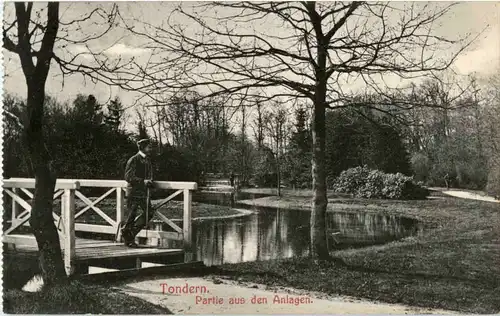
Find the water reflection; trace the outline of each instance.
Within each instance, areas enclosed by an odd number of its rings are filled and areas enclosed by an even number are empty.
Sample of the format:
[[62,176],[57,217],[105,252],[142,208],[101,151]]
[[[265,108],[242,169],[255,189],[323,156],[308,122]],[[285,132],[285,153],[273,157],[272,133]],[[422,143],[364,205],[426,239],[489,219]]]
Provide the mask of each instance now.
[[[224,263],[235,263],[249,261],[306,256],[309,251],[309,212],[304,211],[264,209],[257,209],[258,213],[244,217],[227,220],[211,220],[194,223],[193,228],[194,239],[197,250],[197,258],[204,261],[208,265],[216,265]],[[350,247],[356,247],[384,243],[417,233],[418,226],[415,220],[393,216],[378,215],[363,213],[340,213],[327,214],[327,223],[329,238],[329,245],[331,249]],[[223,203],[230,203],[225,196]]]

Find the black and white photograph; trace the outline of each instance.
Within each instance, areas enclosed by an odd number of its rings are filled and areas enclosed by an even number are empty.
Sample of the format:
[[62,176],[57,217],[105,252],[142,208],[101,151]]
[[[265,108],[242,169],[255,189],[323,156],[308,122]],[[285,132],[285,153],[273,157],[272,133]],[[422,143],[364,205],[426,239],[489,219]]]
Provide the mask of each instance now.
[[2,314],[173,314],[224,315],[238,314],[407,315],[500,314],[500,2],[396,1],[381,2],[301,1],[117,1],[13,2],[2,2],[2,67],[1,73],[2,163]]

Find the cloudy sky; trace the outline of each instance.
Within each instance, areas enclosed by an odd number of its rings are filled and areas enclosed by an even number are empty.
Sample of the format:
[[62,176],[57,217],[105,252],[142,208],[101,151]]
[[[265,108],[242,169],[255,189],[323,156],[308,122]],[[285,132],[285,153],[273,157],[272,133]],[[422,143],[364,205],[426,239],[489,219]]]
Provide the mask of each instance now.
[[[446,37],[461,35],[470,32],[474,34],[484,30],[482,34],[472,46],[458,58],[453,66],[458,72],[465,74],[476,72],[482,75],[488,75],[500,69],[500,2],[463,2],[455,8],[442,20],[442,25],[436,25],[437,32]],[[52,67],[50,77],[47,83],[47,92],[61,101],[72,100],[77,93],[93,94],[103,103],[117,95],[126,103],[137,95],[122,90],[86,80],[80,75],[62,78],[61,74],[56,67]],[[125,60],[132,58],[139,60],[146,58],[150,52],[144,48],[143,43],[139,38],[132,36],[121,29],[114,29],[98,41],[91,44],[94,51],[100,51],[104,55]],[[157,24],[161,24],[170,14],[176,3],[144,2],[120,2],[118,6],[125,19],[135,18]],[[17,56],[4,50],[4,89],[8,92],[23,96],[26,92],[23,76]],[[97,3],[79,3],[61,3],[61,21],[70,21],[91,11]],[[97,33],[102,29],[93,24],[81,28],[71,34],[75,39]],[[89,58],[85,56],[86,47],[69,43],[58,43],[59,46],[66,45],[65,49],[73,53],[82,53],[82,59]],[[13,16],[13,3],[6,3],[4,10],[4,16],[7,23]],[[35,10],[43,7],[44,3],[36,3]],[[101,4],[109,8],[111,3]]]

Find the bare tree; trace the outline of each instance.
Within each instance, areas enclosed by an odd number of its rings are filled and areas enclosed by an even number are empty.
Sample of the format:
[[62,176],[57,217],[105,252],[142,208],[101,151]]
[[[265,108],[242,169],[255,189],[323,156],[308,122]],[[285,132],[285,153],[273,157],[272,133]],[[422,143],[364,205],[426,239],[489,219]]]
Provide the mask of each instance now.
[[479,91],[474,85],[474,80],[459,76],[450,71],[445,77],[444,73],[425,80],[419,84],[411,83],[405,102],[402,96],[397,104],[384,104],[383,99],[380,105],[385,106],[385,108],[377,107],[373,109],[380,111],[385,111],[385,114],[395,114],[388,111],[392,106],[396,113],[398,123],[406,128],[409,139],[410,137],[411,148],[416,151],[422,150],[426,152],[431,144],[444,141],[451,134],[451,121],[455,112],[466,110],[474,105],[469,102],[463,101],[474,96]]
[[[143,67],[141,76],[148,84],[143,86],[142,92],[154,99],[166,91],[173,92],[183,88],[200,88],[206,91],[205,96],[230,93],[233,97],[247,98],[251,96],[263,100],[279,97],[293,99],[307,99],[312,103],[313,113],[312,121],[313,149],[312,167],[314,196],[311,217],[311,253],[314,258],[324,259],[329,257],[325,226],[327,201],[325,167],[325,112],[326,108],[346,105],[350,91],[345,91],[346,84],[355,79],[376,92],[383,80],[375,80],[390,75],[405,79],[414,78],[428,72],[447,69],[467,44],[466,38],[448,39],[438,35],[433,28],[454,4],[442,6],[434,3],[400,3],[330,2],[326,3],[306,2],[212,2],[177,8],[167,22],[160,25],[145,23],[140,27],[136,24],[128,30],[148,40],[147,46],[162,53]],[[442,55],[436,58],[438,50]],[[264,89],[269,95],[263,94]]]
[[263,118],[264,110],[263,103],[261,102],[257,102],[256,106],[257,110],[257,115],[253,122],[252,127],[254,134],[255,140],[256,138],[258,149],[262,148],[264,139],[264,123]]
[[278,101],[274,101],[275,104],[272,110],[265,112],[263,116],[263,127],[270,141],[270,147],[273,151],[276,165],[277,189],[278,196],[281,196],[282,170],[284,151],[287,145],[287,141],[290,136],[291,127],[288,120],[289,114],[283,104]]
[[488,159],[488,169],[489,169],[487,190],[491,194],[495,195],[500,200],[500,76],[497,71],[497,74],[492,76],[487,79],[486,85],[484,93],[486,102],[485,103],[482,110],[482,131],[481,135],[483,136],[482,144],[483,144],[485,153]]
[[[31,168],[34,172],[36,181],[30,223],[38,245],[41,271],[45,286],[50,286],[67,279],[63,263],[58,233],[52,216],[53,196],[57,174],[54,165],[54,158],[46,146],[46,128],[44,121],[45,86],[53,63],[57,64],[63,75],[77,73],[81,73],[96,80],[106,81],[111,68],[119,69],[121,65],[120,61],[108,64],[105,58],[89,50],[87,54],[94,57],[90,63],[83,63],[80,53],[64,53],[64,49],[69,45],[84,45],[106,34],[114,24],[117,10],[116,6],[112,6],[110,12],[98,7],[76,19],[66,21],[60,18],[60,4],[55,2],[41,4],[14,2],[11,7],[6,6],[6,10],[16,14],[6,16],[3,26],[3,48],[19,58],[27,87],[27,117],[23,123],[23,138],[26,145]],[[81,31],[86,22],[91,22],[99,31],[90,35]]]

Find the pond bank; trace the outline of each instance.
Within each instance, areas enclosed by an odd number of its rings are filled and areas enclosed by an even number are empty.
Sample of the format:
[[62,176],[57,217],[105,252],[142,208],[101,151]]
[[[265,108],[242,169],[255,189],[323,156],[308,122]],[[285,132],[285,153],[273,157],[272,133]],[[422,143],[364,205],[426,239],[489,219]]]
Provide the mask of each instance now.
[[[319,293],[300,291],[284,288],[270,288],[264,285],[254,284],[244,284],[225,279],[215,278],[168,278],[129,283],[118,287],[122,291],[127,294],[161,306],[167,306],[175,314],[311,314],[403,314],[408,313],[419,314],[430,313],[449,314],[451,311],[416,308],[398,304],[385,304],[348,297],[336,296],[326,296]],[[179,293],[178,289],[183,289],[187,284],[199,293]]]
[[[242,210],[235,209],[228,206],[215,205],[195,202],[192,202],[192,219],[195,220],[223,218],[234,216],[238,216],[242,214]],[[167,217],[173,220],[182,220],[183,214],[183,202],[177,201],[170,201],[168,204],[160,208],[157,212],[160,212]],[[158,201],[152,201],[153,205]]]
[[[346,295],[394,303],[472,313],[496,313],[500,311],[500,297],[497,293],[500,287],[500,209],[498,203],[461,199],[443,196],[440,192],[433,192],[435,199],[416,201],[399,201],[352,199],[337,197],[329,197],[328,212],[364,212],[399,215],[418,219],[426,225],[422,234],[384,245],[364,248],[332,251],[335,261],[316,264],[307,259],[289,259],[221,265],[213,275],[225,275],[235,280],[265,284],[271,286],[284,286],[310,291],[316,291],[330,295]],[[310,197],[306,194],[284,194],[283,197],[269,197],[239,202],[244,204],[262,207],[278,207],[283,210],[288,209],[310,210]]]
[[[224,219],[247,215],[253,212],[247,210],[237,209],[227,206],[209,204],[196,202],[192,202],[192,221],[215,219]],[[173,221],[182,221],[183,215],[183,201],[169,201],[166,205],[161,207],[158,211]],[[95,224],[106,224],[105,220],[96,213],[91,211],[88,211],[78,218],[77,222],[81,222]],[[116,202],[113,200],[103,200],[97,205],[104,213],[112,218],[116,217]],[[81,201],[77,201],[76,210],[81,209],[87,205]],[[153,206],[162,200],[153,200],[152,202]],[[60,202],[56,201],[55,207],[60,207]],[[96,198],[90,198],[90,200],[94,200]]]
[[[357,213],[362,212],[371,214],[388,215],[398,215],[419,220],[423,220],[429,215],[434,218],[433,214],[428,214],[425,212],[420,212],[418,208],[402,201],[372,200],[340,198],[336,197],[334,198],[328,198],[327,212],[334,212]],[[238,203],[249,207],[266,208],[275,208],[283,210],[294,210],[311,211],[311,197],[304,195],[296,196],[269,196],[255,199],[243,200],[238,201]]]
[[[235,212],[235,214],[223,215],[217,216],[213,216],[195,217],[191,220],[196,221],[210,220],[217,219],[230,219],[242,217],[253,214],[255,213],[253,211],[237,208],[233,208],[230,210]],[[183,221],[180,219],[175,219],[172,221]]]

